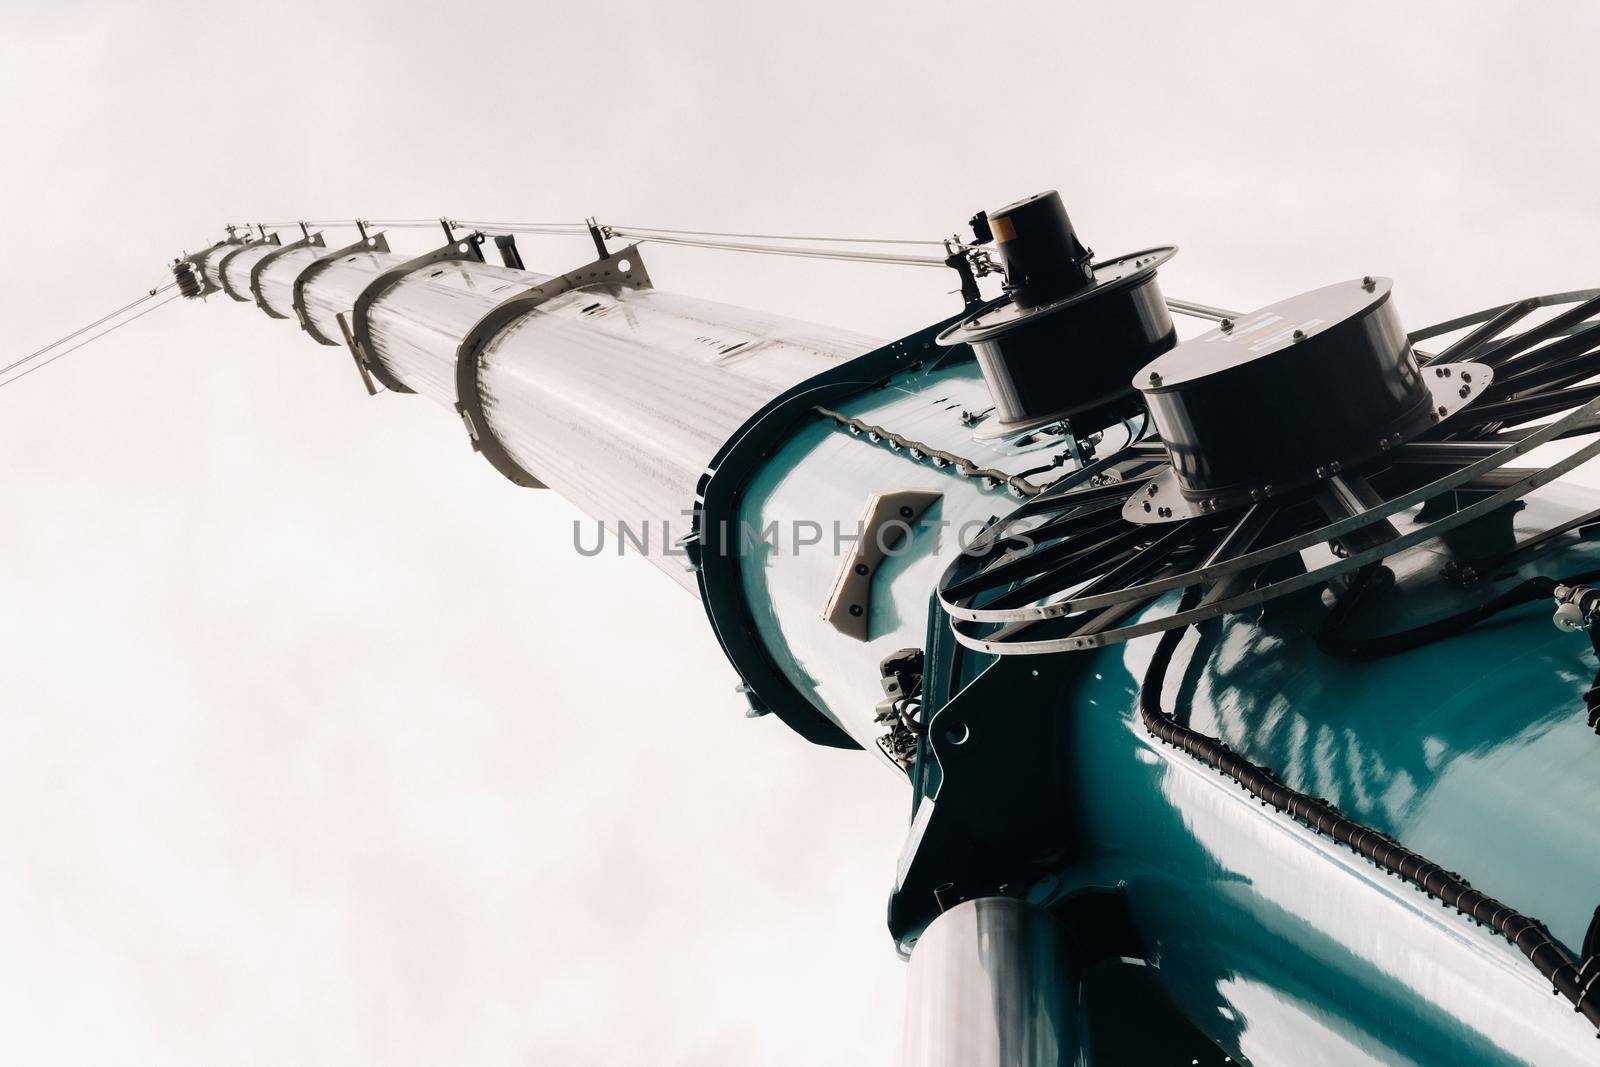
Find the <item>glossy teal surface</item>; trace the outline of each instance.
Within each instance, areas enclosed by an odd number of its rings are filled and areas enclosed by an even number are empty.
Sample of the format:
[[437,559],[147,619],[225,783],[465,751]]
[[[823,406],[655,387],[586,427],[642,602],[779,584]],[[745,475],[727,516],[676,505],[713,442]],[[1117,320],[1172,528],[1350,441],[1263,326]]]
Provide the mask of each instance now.
[[[884,728],[873,721],[874,706],[883,699],[878,664],[896,650],[924,645],[931,591],[963,543],[1020,502],[1009,490],[959,475],[953,466],[938,467],[817,417],[796,431],[749,482],[737,516],[747,531],[777,530],[776,543],[758,543],[742,556],[741,576],[746,604],[768,652],[792,685],[871,753]],[[1060,435],[1046,432],[988,441],[963,413],[981,413],[993,406],[976,365],[970,358],[918,368],[894,377],[885,388],[870,391],[838,405],[844,414],[1013,475],[1040,469],[1034,476],[1044,482],[1074,467],[1051,467],[1053,457],[1069,452],[1070,443]],[[888,559],[873,579],[867,642],[847,637],[822,620],[823,610],[873,493],[924,489],[941,494],[895,557]],[[799,529],[813,530],[818,541],[802,546],[793,534]],[[1115,442],[1125,429],[1107,431]]]
[[[1037,735],[1052,750],[1062,819],[1072,825],[1061,863],[1029,895],[1057,902],[1083,886],[1123,887],[1155,974],[1181,1011],[1234,1057],[1260,1064],[1556,1064],[1600,1062],[1595,1032],[1511,945],[1354,854],[1261,804],[1213,770],[1149,737],[1134,705],[1156,639],[1148,638],[1096,652],[997,663],[938,714],[931,730],[945,780],[916,816],[930,839],[939,818],[975,818],[992,835],[1010,802],[977,761],[987,737],[1016,751],[1013,701],[1044,700],[1054,725]],[[1331,659],[1311,641],[1327,610],[1314,595],[1206,624],[1185,638],[1167,678],[1163,705],[1195,728],[1215,735],[1295,788],[1328,798],[1350,817],[1376,827],[1523,913],[1538,917],[1575,957],[1600,895],[1600,737],[1585,725],[1583,697],[1597,666],[1586,636],[1557,631],[1543,602],[1508,613],[1458,636],[1372,663]],[[1459,589],[1438,578],[1443,555],[1419,553],[1394,561],[1399,581],[1354,621],[1374,633],[1401,630],[1482,601],[1517,578]],[[1514,517],[1523,536],[1593,507],[1591,494],[1551,487]],[[1569,538],[1517,570],[1559,577],[1600,566],[1596,547]],[[952,746],[940,728],[957,716],[971,728],[962,746]]]

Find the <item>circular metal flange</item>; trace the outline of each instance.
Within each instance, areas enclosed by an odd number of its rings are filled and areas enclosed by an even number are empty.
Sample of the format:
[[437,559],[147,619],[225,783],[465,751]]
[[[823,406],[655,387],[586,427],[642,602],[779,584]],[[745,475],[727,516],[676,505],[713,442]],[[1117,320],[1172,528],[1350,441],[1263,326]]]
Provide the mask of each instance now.
[[258,307],[271,318],[284,319],[289,317],[272,309],[263,298],[260,287],[260,283],[263,273],[275,260],[288,253],[303,248],[325,246],[323,236],[320,232],[302,238],[267,254],[252,264],[249,287],[252,295]]
[[1394,307],[1390,279],[1369,277],[1315,289],[1269,305],[1190,340],[1152,361],[1134,377],[1171,459],[1183,495],[1210,510],[1226,509],[1322,478],[1333,463],[1346,467],[1365,461],[1431,428],[1484,386],[1468,368],[1464,382],[1447,382],[1461,396],[1449,398],[1442,377],[1453,373],[1442,367],[1423,375]]
[[1177,253],[1175,245],[1144,250],[1092,264],[1094,279],[1090,285],[1062,299],[1031,308],[1021,308],[1008,297],[1001,297],[941,333],[937,339],[940,345],[968,344],[1000,337],[1028,323],[1094,300],[1107,293],[1131,287],[1153,275],[1157,269]]
[[1010,294],[990,302],[937,336],[938,345],[970,344],[996,406],[984,433],[999,437],[1060,419],[1077,418],[1086,430],[1095,430],[1138,409],[1138,398],[1128,380],[1134,369],[1176,344],[1176,331],[1156,277],[1156,270],[1177,251],[1167,246],[1092,264],[1093,281],[1066,296],[1025,308]]
[[[1496,370],[1493,383],[1478,382],[1447,422],[1365,464],[1231,512],[1198,512],[1159,526],[1125,521],[1123,505],[1145,493],[1154,471],[1134,464],[1139,457],[1160,459],[1151,441],[1133,445],[1067,477],[993,526],[951,565],[940,583],[938,596],[961,645],[993,654],[1040,654],[1100,647],[1251,607],[1403,552],[1519,499],[1600,453],[1600,384],[1585,384],[1600,368],[1600,294],[1591,291],[1523,301],[1412,335],[1431,336],[1483,323],[1425,368],[1425,376],[1442,382],[1446,365],[1459,382],[1459,365],[1442,357],[1476,355]],[[1545,444],[1579,437],[1589,439],[1551,466],[1519,469],[1508,464]],[[1507,327],[1530,310],[1580,300],[1584,303],[1514,336],[1504,336]],[[1196,607],[1180,613],[1156,614],[1159,599],[1197,586],[1205,593]],[[1344,556],[1304,568],[1299,552],[1333,541]],[[1156,492],[1178,494],[1172,481]],[[1442,497],[1455,507],[1434,508]]]
[[1484,395],[1494,378],[1494,370],[1486,364],[1472,363],[1430,364],[1421,375],[1422,384],[1433,401],[1420,416],[1421,425],[1406,433],[1395,431],[1373,439],[1366,448],[1335,457],[1323,457],[1307,475],[1284,484],[1265,482],[1223,495],[1198,497],[1187,491],[1178,472],[1170,463],[1150,478],[1142,491],[1123,505],[1123,517],[1131,522],[1145,524],[1167,523],[1226,511],[1267,500],[1315,481],[1324,481],[1401,446],[1406,440],[1441,423]]
[[456,261],[482,262],[481,245],[485,236],[480,232],[475,232],[463,238],[456,239],[434,250],[400,264],[376,275],[354,300],[349,320],[352,338],[360,358],[373,377],[392,392],[409,394],[415,391],[399,379],[371,349],[368,317],[371,306],[383,293],[403,278],[415,271],[441,262]]
[[343,257],[365,252],[376,253],[386,253],[390,251],[386,235],[381,233],[369,236],[313,261],[297,275],[292,284],[292,308],[301,327],[319,343],[328,346],[338,346],[341,341],[326,336],[316,328],[306,310],[305,293],[308,283],[317,275]]
[[276,233],[269,238],[246,243],[224,254],[218,265],[218,276],[222,290],[232,299],[239,302],[250,302],[251,296],[236,292],[229,282],[227,276],[228,265],[231,260],[244,251],[265,246],[277,246],[282,242]]

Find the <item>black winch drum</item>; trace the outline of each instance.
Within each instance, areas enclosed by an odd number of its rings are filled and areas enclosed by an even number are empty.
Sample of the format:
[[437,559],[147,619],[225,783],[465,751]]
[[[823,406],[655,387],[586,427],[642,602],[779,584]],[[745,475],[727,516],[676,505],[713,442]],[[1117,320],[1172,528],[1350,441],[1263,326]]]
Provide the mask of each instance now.
[[1420,368],[1391,298],[1391,279],[1370,277],[1323,287],[1270,305],[1190,340],[1152,361],[1134,378],[1168,454],[1177,490],[1200,511],[1214,511],[1269,497],[1369,461],[1442,421],[1479,394],[1491,375],[1488,369],[1472,363]]
[[979,437],[998,437],[1068,420],[1079,434],[1099,429],[1139,410],[1138,396],[1128,381],[1133,370],[1176,344],[1176,332],[1156,278],[1156,269],[1175,253],[1175,247],[1156,248],[1100,262],[1091,262],[1091,252],[1079,241],[1057,193],[1049,191],[987,214],[998,252],[1006,268],[1007,294],[940,334],[939,345],[970,344],[995,404],[994,414],[979,431]]

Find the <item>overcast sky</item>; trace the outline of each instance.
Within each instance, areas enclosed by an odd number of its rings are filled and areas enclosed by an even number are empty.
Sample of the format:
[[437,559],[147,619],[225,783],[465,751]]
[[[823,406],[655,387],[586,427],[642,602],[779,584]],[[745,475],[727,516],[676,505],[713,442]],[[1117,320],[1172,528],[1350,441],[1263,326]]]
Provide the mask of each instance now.
[[[571,550],[573,511],[553,495],[513,488],[468,450],[459,424],[420,397],[365,396],[346,355],[224,297],[175,305],[0,392],[0,851],[0,1029],[9,1062],[40,1064],[873,1064],[892,1060],[904,977],[882,921],[908,805],[905,786],[868,756],[806,747],[774,720],[749,721],[699,606],[641,559],[581,558]],[[896,237],[941,236],[976,210],[1058,187],[1084,237],[1103,255],[1174,242],[1183,250],[1162,275],[1169,295],[1241,308],[1365,273],[1394,275],[1399,309],[1411,327],[1526,294],[1596,285],[1596,10],[1592,3],[1096,4],[585,4],[104,4],[9,0],[0,14],[0,201],[6,238],[0,280],[7,362],[164,281],[163,263],[245,219],[450,216]],[[657,286],[894,338],[954,311],[953,278],[915,269],[832,265],[652,247],[648,264]],[[585,241],[522,242],[529,268],[556,273],[585,261]]]

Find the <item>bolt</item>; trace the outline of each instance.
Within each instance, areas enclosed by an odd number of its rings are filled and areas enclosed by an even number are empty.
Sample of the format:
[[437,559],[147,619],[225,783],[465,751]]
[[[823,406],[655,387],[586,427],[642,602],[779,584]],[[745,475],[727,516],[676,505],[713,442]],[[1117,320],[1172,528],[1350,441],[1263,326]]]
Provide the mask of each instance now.
[[1172,510],[1168,507],[1161,507],[1158,511],[1158,515],[1165,518],[1172,516]]
[[1219,327],[1222,332],[1227,333],[1232,331],[1234,327],[1233,319],[1225,318],[1220,321]]
[[908,519],[912,517],[914,513],[914,509],[909,506],[902,506],[899,510],[900,516],[905,519]]
[[862,605],[854,604],[849,606],[849,614],[854,617],[860,617],[863,613]]
[[1301,341],[1305,339],[1306,335],[1302,329],[1294,329],[1292,336],[1293,341]]
[[1143,510],[1147,513],[1152,510],[1152,506],[1147,500],[1143,504]]
[[1342,468],[1342,463],[1339,461],[1334,461],[1328,465],[1330,472],[1336,474],[1340,472]]
[[1369,292],[1374,291],[1376,284],[1375,279],[1370,276],[1364,276],[1361,283],[1363,289]]
[[1389,439],[1386,436],[1385,438],[1381,438],[1378,444],[1381,451],[1387,451],[1390,447]]
[[1263,486],[1262,491],[1264,495],[1270,497],[1273,492],[1273,487],[1270,483]]
[[1470,383],[1472,380],[1471,374],[1467,372],[1463,372],[1460,376],[1460,381]]
[[1328,470],[1326,466],[1318,466],[1315,471],[1315,476],[1319,479],[1325,479],[1328,475]]
[[1441,405],[1437,410],[1439,417],[1444,418],[1448,416],[1448,408]]
[[1158,493],[1158,486],[1155,481],[1151,480],[1146,486],[1147,495],[1154,496]]
[[1153,386],[1160,386],[1162,379],[1159,373],[1152,371],[1149,375],[1149,383]]
[[1459,396],[1465,399],[1471,394],[1471,388],[1467,385],[1462,385],[1459,390]]
[[854,569],[856,574],[864,576],[869,573],[869,567],[864,563],[858,563]]
[[1250,499],[1254,502],[1258,502],[1263,499],[1263,495],[1261,489],[1253,489],[1250,493]]
[[1447,378],[1452,376],[1452,370],[1449,366],[1441,368],[1441,375]]

